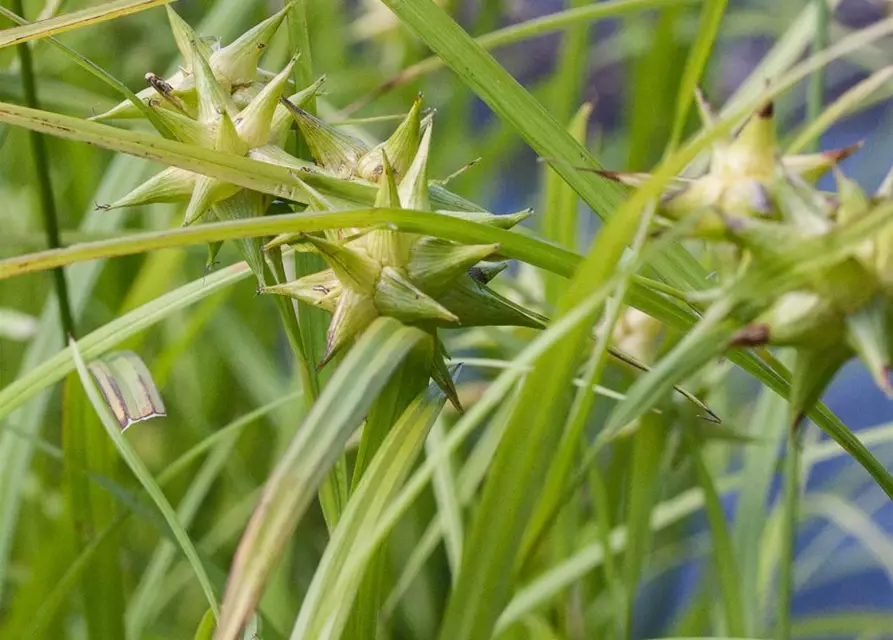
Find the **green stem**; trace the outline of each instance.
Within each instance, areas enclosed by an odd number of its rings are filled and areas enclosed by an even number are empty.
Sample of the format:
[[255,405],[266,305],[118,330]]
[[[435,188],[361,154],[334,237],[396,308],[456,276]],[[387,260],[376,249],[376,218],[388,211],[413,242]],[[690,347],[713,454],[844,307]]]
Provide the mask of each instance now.
[[[52,250],[61,246],[57,216],[52,187],[46,142],[41,134],[31,131],[29,137],[38,183],[38,189],[47,242]],[[60,321],[63,334],[63,343],[75,335],[73,317],[69,300],[67,285],[63,268],[59,267],[53,270],[54,285],[60,313]],[[27,42],[17,46],[20,63],[23,91],[27,107],[40,108],[37,96],[31,51]],[[22,0],[15,0],[14,9],[20,16],[23,12]]]
[[781,556],[779,560],[779,582],[777,600],[776,639],[787,640],[791,637],[791,605],[794,589],[795,547],[796,543],[800,496],[800,462],[801,452],[795,428],[790,427],[784,469],[784,505]]
[[[825,67],[820,67],[813,73],[809,87],[807,107],[807,120],[811,122],[818,118],[823,108],[825,87]],[[830,11],[828,0],[814,0],[817,4],[815,37],[813,45],[813,54],[817,54],[827,47],[829,37]],[[819,136],[813,143],[813,149],[817,150],[820,145]]]

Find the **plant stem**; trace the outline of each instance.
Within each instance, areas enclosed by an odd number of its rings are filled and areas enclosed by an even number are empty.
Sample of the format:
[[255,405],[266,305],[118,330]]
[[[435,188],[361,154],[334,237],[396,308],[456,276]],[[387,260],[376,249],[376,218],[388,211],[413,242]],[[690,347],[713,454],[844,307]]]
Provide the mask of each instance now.
[[[813,73],[809,87],[806,117],[808,121],[813,121],[818,117],[823,108],[825,87],[825,67],[820,67]],[[817,4],[815,38],[813,44],[813,54],[818,54],[827,46],[829,37],[830,11],[828,0],[814,0]],[[812,146],[817,151],[820,146],[820,136],[815,139]]]
[[[29,137],[39,188],[39,196],[47,243],[52,250],[61,247],[56,209],[53,194],[46,143],[43,135],[31,130]],[[61,266],[53,270],[54,285],[59,307],[61,328],[63,333],[63,343],[75,335],[73,319],[64,271]],[[27,42],[17,46],[21,70],[22,87],[26,105],[32,108],[40,108],[37,96],[31,51]],[[19,15],[23,14],[22,0],[14,0],[14,9]]]
[[784,469],[784,508],[782,528],[782,548],[779,563],[779,582],[777,600],[776,639],[785,640],[791,638],[791,605],[794,588],[795,549],[796,543],[800,496],[800,445],[797,439],[797,431],[790,427]]

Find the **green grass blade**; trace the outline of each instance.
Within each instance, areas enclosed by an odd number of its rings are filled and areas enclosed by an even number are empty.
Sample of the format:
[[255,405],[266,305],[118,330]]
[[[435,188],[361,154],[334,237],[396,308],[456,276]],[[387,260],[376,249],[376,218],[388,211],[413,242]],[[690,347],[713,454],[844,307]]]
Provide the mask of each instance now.
[[703,4],[696,38],[690,49],[677,94],[675,111],[668,149],[670,152],[675,149],[682,137],[695,91],[699,84],[714,46],[727,5],[727,0],[706,0]]
[[775,597],[776,601],[775,637],[781,640],[788,640],[791,636],[791,608],[794,590],[794,570],[796,559],[795,555],[800,511],[801,477],[801,454],[796,432],[791,427],[787,441],[784,468],[784,474],[781,553],[778,560],[779,572],[778,592]]
[[83,28],[169,3],[174,0],[113,0],[101,4],[64,14],[35,23],[0,31],[0,48],[23,43],[28,41],[47,37],[75,29]]
[[191,540],[179,521],[176,513],[142,460],[121,432],[119,425],[105,404],[88,371],[75,341],[70,339],[69,345],[81,382],[108,435],[122,457],[159,510],[193,569],[211,609],[217,616],[219,609],[211,582]]
[[[61,247],[58,214],[53,190],[47,141],[38,132],[30,132],[29,139],[36,177],[36,187],[47,243],[51,249]],[[75,335],[75,328],[65,272],[60,268],[53,271],[53,282],[60,312],[60,324],[63,337]],[[34,68],[31,50],[26,43],[17,47],[20,66],[21,83],[25,100],[28,106],[35,109],[40,107],[36,91]],[[16,9],[22,12],[22,0],[16,0]]]
[[802,151],[807,148],[829,128],[838,121],[846,117],[858,109],[860,105],[879,89],[888,83],[893,76],[893,65],[878,70],[843,93],[831,104],[820,113],[816,118],[808,120],[806,125],[788,146],[787,153],[794,154]]
[[421,450],[429,430],[435,421],[445,401],[443,394],[433,385],[410,404],[393,426],[372,459],[351,498],[318,566],[291,635],[292,640],[323,636],[340,637],[352,607],[354,598],[361,586],[370,555],[360,556],[356,551],[358,544],[375,526],[382,513],[411,470]]
[[[541,218],[541,231],[544,238],[575,252],[578,243],[577,234],[578,223],[577,214],[579,200],[577,195],[551,167],[545,166],[543,170],[545,177],[545,189],[543,199],[544,212]],[[586,102],[577,112],[570,123],[569,130],[577,141],[585,145],[587,140],[588,120],[592,111],[592,105]],[[546,287],[547,301],[553,305],[557,304],[566,284],[565,280],[553,274],[546,274]]]
[[[452,581],[455,583],[459,570],[464,544],[464,533],[460,498],[453,469],[451,456],[445,455],[440,463],[436,465],[432,483],[437,504],[439,519],[443,524],[443,534]],[[446,431],[443,419],[439,419],[432,427],[425,444],[427,456],[436,456],[441,448],[445,445]]]
[[[693,3],[697,0],[607,0],[600,2],[556,12],[497,30],[475,38],[475,42],[487,51],[510,44],[530,39],[586,23],[594,22],[663,7]],[[411,65],[364,97],[347,107],[344,112],[348,114],[355,112],[376,98],[390,90],[444,67],[445,63],[440,57],[432,56]]]
[[[99,66],[51,36],[46,40],[76,64],[118,92],[124,97],[132,102],[152,124],[158,132],[168,138],[174,137],[152,108],[125,85]],[[0,14],[21,25],[30,24],[20,16],[0,6]]]
[[758,606],[760,596],[758,589],[758,571],[762,537],[767,520],[769,493],[777,464],[778,454],[787,432],[788,424],[785,403],[781,396],[768,388],[760,393],[747,432],[762,440],[742,451],[743,460],[742,471],[743,482],[736,509],[733,532],[736,559],[739,570],[741,605],[745,613],[745,634],[755,634],[764,622]]
[[[34,439],[0,432],[0,520],[9,525],[0,529],[0,596],[9,583],[9,560],[13,534],[15,533],[27,475],[32,459]],[[28,347],[20,367],[21,372],[27,372],[55,354],[64,344],[58,337],[58,311],[53,300],[44,305],[37,334]],[[99,202],[109,202],[122,192],[137,185],[142,176],[141,167],[133,158],[115,158],[106,168],[105,173],[92,199]],[[218,2],[199,27],[199,31],[219,34],[227,38],[252,6],[249,2]],[[75,316],[80,316],[92,297],[93,290],[104,263],[74,266],[70,271],[70,293]],[[6,419],[24,434],[30,436],[37,435],[46,423],[44,416],[49,406],[50,396],[46,392],[33,399],[29,405]],[[93,210],[92,206],[83,215],[81,228],[84,232],[109,234],[123,227],[124,219]]]
[[391,319],[379,318],[363,335],[338,368],[269,478],[259,505],[252,517],[237,550],[223,603],[223,614],[215,637],[219,640],[234,640],[259,601],[268,576],[282,549],[314,497],[319,486],[340,454],[351,433],[355,430],[364,414],[408,351],[426,335],[417,329],[405,327]]
[[[73,530],[80,551],[88,550],[94,536],[113,526],[118,517],[117,508],[114,498],[90,481],[85,470],[116,480],[119,464],[114,445],[103,433],[99,418],[91,406],[77,375],[71,373],[65,381],[63,409],[63,449],[65,453],[68,504]],[[90,575],[81,580],[80,590],[83,600],[87,629],[91,638],[114,640],[124,637],[124,583],[120,562],[122,537],[113,534],[108,536],[93,558]]]
[[726,633],[734,637],[746,635],[745,624],[745,611],[741,597],[741,582],[726,518],[713,475],[705,462],[701,449],[701,444],[692,437],[688,439],[691,446],[691,454],[697,478],[704,495],[705,511],[709,524],[712,537],[713,559],[722,598]]
[[660,491],[659,477],[668,430],[667,425],[651,414],[640,418],[633,444],[631,466],[628,478],[626,544],[623,572],[626,594],[625,603],[624,638],[632,638],[632,628],[635,614],[634,605],[645,560],[649,553],[653,533],[650,520],[655,503]]
[[[429,355],[424,347],[410,351],[394,372],[370,408],[367,415],[352,472],[351,493],[356,491],[375,455],[406,409],[427,386],[429,378]],[[386,548],[374,553],[358,588],[356,602],[347,625],[346,636],[360,640],[374,640],[378,632],[378,622],[384,576],[388,557]]]
[[[562,562],[544,572],[518,590],[499,618],[496,628],[498,634],[523,617],[526,613],[537,610],[550,601],[570,585],[579,580],[589,572],[601,566],[604,561],[605,549],[599,541],[584,546]],[[655,505],[651,515],[651,528],[655,533],[681,521],[704,507],[704,497],[700,488],[693,488]],[[627,548],[627,533],[625,525],[614,529],[610,536],[612,552],[617,553]],[[726,478],[717,483],[718,492],[725,493],[741,485],[736,479]]]
[[[142,331],[167,317],[171,314],[251,275],[246,263],[239,263],[183,286],[99,328],[81,339],[78,343],[82,357],[94,359],[107,352],[124,340]],[[0,418],[4,418],[49,386],[61,380],[76,367],[73,352],[70,346],[34,368],[0,391]]]

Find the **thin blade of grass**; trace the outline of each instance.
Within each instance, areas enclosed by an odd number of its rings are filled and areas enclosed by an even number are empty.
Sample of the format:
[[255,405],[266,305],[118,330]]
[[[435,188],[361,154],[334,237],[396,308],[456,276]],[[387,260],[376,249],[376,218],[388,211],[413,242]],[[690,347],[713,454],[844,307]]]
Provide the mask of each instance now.
[[[93,359],[107,352],[124,340],[152,326],[175,312],[251,275],[246,263],[238,263],[209,276],[203,277],[179,288],[97,329],[81,339],[78,343],[82,357]],[[0,391],[0,418],[4,418],[48,386],[63,379],[65,375],[76,369],[72,350],[69,346],[35,367]]]
[[705,503],[705,511],[709,524],[712,537],[713,560],[722,598],[722,607],[724,614],[726,634],[734,637],[747,635],[744,622],[746,613],[741,596],[741,581],[726,518],[713,475],[705,462],[701,449],[702,443],[690,436],[688,440],[698,482],[703,492]]
[[[105,476],[114,480],[120,475],[118,461],[114,446],[104,434],[99,419],[93,410],[76,374],[70,374],[65,381],[63,409],[63,447],[65,459],[68,505],[74,536],[80,552],[90,548],[94,537],[113,525],[118,518],[118,507],[114,499],[90,480],[84,470]],[[109,535],[95,553],[90,574],[82,579],[80,585],[88,633],[92,637],[111,640],[124,637],[124,583],[120,564],[121,550],[121,535]]]
[[410,404],[393,426],[378,449],[355,490],[317,568],[291,635],[292,640],[321,636],[340,637],[358,591],[363,583],[363,574],[373,556],[358,557],[355,552],[357,545],[374,527],[382,513],[411,470],[421,450],[429,430],[435,421],[445,401],[445,396],[432,384]]
[[624,637],[628,639],[633,637],[634,606],[642,571],[649,553],[652,535],[651,521],[652,513],[660,491],[659,477],[668,430],[666,423],[649,414],[640,418],[633,444],[630,471],[627,480],[627,488],[626,547],[623,566],[623,578],[625,589]]
[[[48,37],[47,41],[60,51],[76,64],[118,92],[138,108],[160,134],[172,140],[173,135],[151,107],[125,85],[99,66],[59,41],[53,37]],[[0,13],[12,21],[24,26],[30,24],[22,17],[3,7],[0,7]]]
[[769,494],[781,446],[787,432],[787,423],[784,399],[772,390],[766,389],[761,393],[752,416],[747,432],[763,440],[743,450],[742,476],[744,480],[737,504],[733,528],[734,547],[739,571],[741,605],[745,613],[745,634],[756,634],[762,623],[763,616],[759,612],[758,571],[761,541],[767,519]]
[[[544,210],[541,220],[541,231],[544,238],[573,251],[577,251],[577,212],[579,200],[577,195],[551,167],[544,166],[543,171],[545,175],[545,189],[543,198]],[[582,144],[586,144],[588,126],[588,120],[592,112],[592,104],[584,103],[573,117],[568,128],[575,139]],[[547,301],[553,305],[557,304],[566,284],[565,280],[553,274],[546,274],[546,289]]]
[[808,120],[806,125],[788,146],[786,154],[794,154],[800,152],[808,147],[832,125],[854,112],[868,98],[893,78],[893,64],[877,71],[853,86],[842,94],[815,118]]
[[159,486],[137,453],[125,438],[117,422],[104,402],[85,364],[75,341],[70,339],[69,345],[79,377],[90,401],[101,420],[103,427],[121,456],[154,502],[177,541],[183,553],[190,563],[211,609],[216,615],[220,615],[218,605],[210,579],[189,536],[179,521],[176,513]]
[[[484,49],[488,50],[534,38],[585,23],[594,22],[661,7],[692,3],[697,0],[607,0],[605,1],[564,10],[500,29],[478,37],[474,40]],[[343,110],[344,115],[352,114],[385,93],[445,66],[444,60],[436,56],[430,56],[404,69],[397,75],[380,85],[369,94],[358,100]]]
[[[440,464],[436,465],[432,483],[437,504],[439,519],[443,524],[443,535],[452,582],[454,585],[458,575],[464,544],[464,533],[460,498],[453,468],[451,456],[446,455]],[[436,455],[445,442],[446,434],[444,421],[442,417],[433,424],[425,444],[427,456]]]
[[[519,589],[501,614],[496,627],[497,635],[522,618],[526,613],[534,611],[550,601],[568,587],[604,562],[605,550],[600,542],[594,542],[579,549],[564,561],[547,570]],[[700,488],[692,488],[655,505],[650,518],[652,532],[658,532],[697,512],[704,507],[704,497]],[[610,534],[611,552],[617,553],[627,549],[627,531],[625,525],[614,529]],[[734,478],[724,478],[717,483],[717,491],[725,493],[739,486],[740,482]]]
[[169,3],[175,0],[112,0],[102,4],[82,9],[27,25],[8,29],[0,31],[0,48],[23,43],[28,41],[47,37],[75,29],[83,28]]
[[676,107],[667,152],[672,152],[681,140],[688,117],[695,90],[699,84],[714,46],[727,4],[727,0],[706,0],[702,7],[696,38],[690,50],[679,86],[676,101]]
[[366,331],[340,365],[266,483],[263,496],[239,544],[229,577],[223,604],[223,614],[215,637],[219,640],[234,640],[256,606],[273,565],[326,475],[341,453],[346,442],[375,398],[404,357],[425,334],[391,319],[379,318]]

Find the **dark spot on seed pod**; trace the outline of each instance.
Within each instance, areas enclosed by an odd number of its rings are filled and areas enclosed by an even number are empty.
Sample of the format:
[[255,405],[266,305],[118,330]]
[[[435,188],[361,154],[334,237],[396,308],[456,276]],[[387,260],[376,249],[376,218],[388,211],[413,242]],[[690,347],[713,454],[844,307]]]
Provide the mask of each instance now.
[[770,327],[764,323],[754,323],[739,330],[732,338],[729,344],[730,347],[744,347],[765,345],[769,341],[770,335]]
[[757,116],[764,119],[772,118],[774,115],[774,104],[772,101],[768,101],[757,113]]

